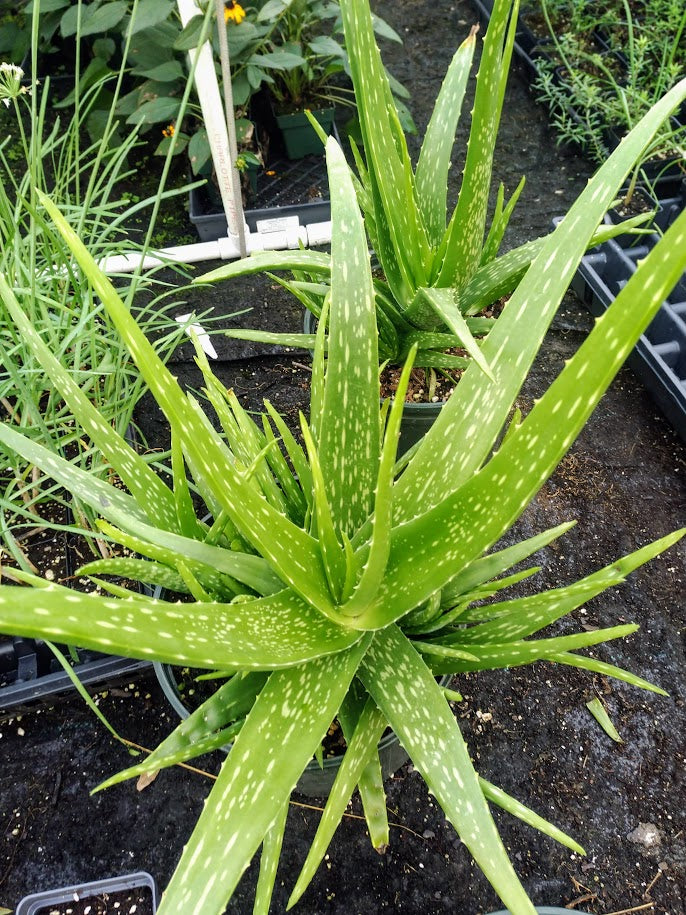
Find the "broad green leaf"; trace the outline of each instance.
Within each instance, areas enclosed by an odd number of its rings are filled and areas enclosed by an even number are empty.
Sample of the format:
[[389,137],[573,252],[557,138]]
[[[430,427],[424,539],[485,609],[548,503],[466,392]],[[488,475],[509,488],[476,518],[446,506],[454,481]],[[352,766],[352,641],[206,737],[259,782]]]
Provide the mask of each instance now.
[[417,196],[429,239],[432,245],[438,245],[446,229],[446,207],[448,175],[451,164],[451,156],[467,83],[472,63],[476,41],[474,28],[470,35],[458,48],[447,71],[425,134],[415,174]]
[[177,119],[180,108],[180,101],[178,98],[169,96],[162,96],[143,102],[126,120],[126,124],[149,124],[171,122]]
[[[273,673],[257,698],[208,798],[159,908],[159,915],[185,915],[192,909],[205,915],[220,915],[240,878],[295,786],[300,775],[311,758],[340,706],[369,643],[369,637],[364,637],[359,644],[328,659],[320,659],[292,669]],[[303,694],[311,699],[306,704],[298,700]]]
[[264,598],[227,604],[215,603],[177,604],[145,597],[120,600],[77,592],[54,584],[37,590],[6,585],[0,587],[0,628],[3,632],[30,637],[46,637],[57,642],[74,644],[108,653],[210,669],[218,667],[265,670],[291,666],[328,654],[340,652],[360,639],[360,634],[334,625],[289,591]]
[[350,537],[371,512],[379,459],[379,402],[377,340],[372,279],[363,221],[356,201],[347,163],[336,141],[331,137],[326,148],[330,184],[337,189],[331,200],[332,220],[337,228],[332,238],[331,267],[331,303],[329,315],[328,355],[322,407],[318,428],[318,449],[334,522],[338,530]]
[[175,6],[174,0],[138,0],[135,10],[135,16],[132,20],[130,30],[132,35],[137,33],[145,29],[156,26],[165,21],[169,18]]
[[359,675],[364,685],[388,721],[462,840],[505,905],[519,915],[534,915],[535,911],[515,873],[491,816],[456,720],[431,672],[411,644],[396,627],[391,626],[376,634],[362,662]]
[[351,796],[366,766],[375,752],[386,725],[386,720],[373,701],[369,700],[363,710],[342,760],[315,835],[300,873],[288,901],[288,908],[294,906],[309,885],[327,850],[335,832],[345,812]]
[[585,850],[578,843],[557,827],[505,792],[500,788],[494,785],[483,778],[479,776],[479,785],[487,800],[497,805],[509,813],[568,848],[581,855],[586,855]]
[[615,742],[620,743],[624,742],[610,718],[603,704],[599,698],[595,698],[586,703],[586,707],[603,729],[608,736]]
[[61,18],[60,25],[61,35],[66,38],[76,34],[78,29],[81,37],[96,34],[101,34],[114,27],[120,22],[127,13],[128,7],[126,0],[111,0],[111,2],[105,2],[99,5],[94,3],[71,5]]

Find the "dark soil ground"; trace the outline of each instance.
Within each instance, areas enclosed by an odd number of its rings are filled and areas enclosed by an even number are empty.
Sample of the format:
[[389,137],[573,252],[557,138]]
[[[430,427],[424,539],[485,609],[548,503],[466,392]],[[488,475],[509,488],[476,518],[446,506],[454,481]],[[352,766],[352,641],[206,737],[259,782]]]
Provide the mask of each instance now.
[[[541,664],[528,668],[456,678],[453,686],[465,697],[455,710],[480,773],[571,833],[588,851],[583,859],[502,814],[495,814],[520,877],[535,902],[606,915],[630,911],[675,915],[686,913],[686,767],[683,748],[686,729],[686,626],[685,549],[681,544],[614,591],[587,604],[563,629],[639,622],[642,629],[630,639],[602,647],[596,654],[661,684],[669,693],[668,699],[580,671]],[[127,750],[114,741],[79,700],[71,699],[0,723],[0,906],[12,908],[25,893],[137,870],[149,870],[162,888],[170,876],[223,758],[217,753],[197,761],[206,775],[177,768],[163,772],[143,791],[128,783],[88,797],[100,780],[131,762]],[[686,449],[632,373],[623,369],[567,458],[517,526],[522,537],[575,517],[580,523],[541,558],[540,585],[569,582],[686,523]],[[387,784],[392,844],[382,857],[371,850],[357,804],[340,827],[324,864],[296,911],[342,915],[400,912],[410,915],[476,915],[500,908],[495,896],[410,765]],[[495,174],[512,191],[521,173],[529,177],[508,237],[509,246],[545,231],[584,186],[592,168],[572,152],[557,150],[544,116],[515,72],[509,84]],[[398,1],[375,6],[404,35],[405,49],[386,48],[392,71],[412,90],[412,108],[421,132],[453,50],[476,19],[468,0]],[[307,359],[298,353],[265,354],[264,348],[220,340],[220,377],[255,408],[265,395],[294,419],[307,403]],[[174,716],[151,675],[101,693],[100,706],[125,739],[152,748],[174,726]],[[519,401],[526,411],[585,337],[591,322],[574,295],[568,294]],[[302,315],[268,280],[254,279],[202,293],[202,307],[213,304],[227,312],[253,304],[272,311],[282,329],[298,330]],[[316,801],[292,804],[273,910],[282,911],[319,819]],[[585,703],[598,694],[625,742],[614,744],[587,711]],[[227,911],[243,915],[251,911],[256,869],[249,869]],[[146,408],[138,416],[154,447],[164,447],[164,428]],[[194,388],[200,383],[182,351],[174,371]]]

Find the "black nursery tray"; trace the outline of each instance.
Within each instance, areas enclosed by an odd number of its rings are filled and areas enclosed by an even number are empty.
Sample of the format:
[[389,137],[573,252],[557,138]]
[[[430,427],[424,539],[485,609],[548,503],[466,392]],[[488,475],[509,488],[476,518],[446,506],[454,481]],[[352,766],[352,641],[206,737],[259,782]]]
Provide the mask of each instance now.
[[[276,158],[270,159],[267,167],[257,175],[257,186],[250,198],[250,208],[244,211],[245,220],[251,233],[259,231],[259,225],[277,228],[279,220],[296,217],[302,226],[330,220],[330,205],[326,161],[324,155],[308,155],[301,159],[291,160],[277,153]],[[201,241],[211,241],[228,236],[226,216],[210,199],[204,187],[190,190],[189,215]],[[340,138],[334,123],[332,134],[340,144]]]
[[[686,442],[686,275],[684,275],[638,342],[627,361],[633,370],[641,379],[681,438]],[[636,236],[635,244],[627,243],[627,236],[620,236],[592,249],[583,257],[572,286],[584,305],[596,316],[602,315],[636,270],[638,264],[658,241],[660,235],[656,233],[648,236]],[[656,221],[661,230],[666,229],[684,206],[684,198],[680,196],[661,201]]]
[[[0,716],[7,712],[15,713],[21,708],[52,700],[64,692],[73,690],[73,684],[69,676],[63,669],[49,648],[43,641],[19,637],[11,637],[0,643]],[[72,668],[80,680],[87,688],[106,682],[110,685],[128,679],[150,667],[150,662],[103,654],[99,652],[75,649],[78,659]],[[63,653],[67,653],[67,649],[61,646]]]

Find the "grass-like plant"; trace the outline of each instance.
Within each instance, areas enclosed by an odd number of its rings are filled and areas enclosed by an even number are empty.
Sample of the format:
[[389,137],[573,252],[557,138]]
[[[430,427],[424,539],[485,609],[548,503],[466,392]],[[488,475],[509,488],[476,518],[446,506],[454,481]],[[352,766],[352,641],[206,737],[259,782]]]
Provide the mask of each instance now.
[[[387,411],[379,409],[377,333],[373,283],[365,232],[348,166],[334,139],[327,146],[333,215],[330,294],[314,354],[309,423],[302,417],[302,447],[270,404],[258,423],[214,377],[199,348],[198,361],[223,434],[216,431],[192,395],[183,393],[77,235],[47,196],[40,198],[108,312],[171,426],[173,484],[168,487],[101,417],[36,334],[6,281],[0,277],[0,295],[12,319],[92,440],[125,484],[127,491],[93,479],[14,429],[0,426],[0,444],[32,461],[103,515],[102,532],[139,555],[90,563],[82,571],[100,581],[108,573],[158,584],[185,599],[153,599],[109,584],[110,595],[78,594],[24,573],[31,588],[0,586],[0,629],[224,673],[228,680],[145,760],[111,778],[101,787],[199,755],[235,740],[161,902],[160,915],[220,914],[249,862],[262,846],[255,912],[268,912],[290,794],[336,716],[347,730],[347,748],[306,862],[290,897],[293,904],[305,890],[357,785],[363,797],[372,842],[379,847],[389,840],[376,743],[390,724],[495,891],[514,915],[531,915],[535,911],[516,875],[488,810],[494,803],[580,852],[574,840],[478,775],[436,675],[525,665],[543,659],[602,673],[660,693],[661,689],[579,650],[635,632],[633,623],[564,635],[540,632],[680,539],[681,530],[575,582],[523,598],[508,598],[501,592],[535,570],[515,567],[569,529],[567,523],[504,549],[496,546],[552,472],[686,265],[686,214],[678,217],[528,416],[509,419],[513,402],[595,227],[648,138],[686,93],[686,80],[660,103],[607,162],[541,249],[483,345],[493,381],[473,362],[440,417],[400,475],[395,460],[403,396]],[[402,395],[416,349],[411,350],[400,384]],[[193,503],[187,473],[204,505]]]
[[[103,419],[123,435],[132,422],[135,405],[147,388],[128,351],[83,275],[74,267],[72,255],[64,240],[37,205],[37,191],[49,192],[96,259],[103,260],[117,252],[148,249],[161,202],[188,189],[164,190],[168,165],[153,196],[130,203],[122,192],[130,186],[141,144],[136,130],[120,137],[115,111],[124,71],[95,79],[82,93],[77,82],[71,109],[55,115],[50,79],[38,82],[36,75],[40,3],[35,2],[32,15],[34,35],[33,80],[29,85],[18,65],[0,64],[0,117],[7,134],[0,147],[0,269],[28,319],[60,363],[98,409]],[[108,468],[102,452],[86,447],[82,429],[65,400],[5,313],[0,318],[0,412],[4,420],[28,432],[34,439],[95,474],[106,475]],[[16,562],[26,566],[29,560],[21,542],[31,530],[53,522],[69,523],[69,513],[48,504],[58,502],[72,510],[79,528],[95,518],[89,507],[71,503],[31,465],[0,453],[0,541]],[[119,292],[133,308],[142,329],[155,338],[158,353],[166,359],[183,336],[183,330],[170,313],[182,287],[160,280],[157,270],[137,271],[133,276],[119,277]],[[104,116],[99,141],[90,142],[87,129],[95,110]],[[108,110],[101,108],[103,93],[111,99]],[[183,277],[182,264],[173,268]]]

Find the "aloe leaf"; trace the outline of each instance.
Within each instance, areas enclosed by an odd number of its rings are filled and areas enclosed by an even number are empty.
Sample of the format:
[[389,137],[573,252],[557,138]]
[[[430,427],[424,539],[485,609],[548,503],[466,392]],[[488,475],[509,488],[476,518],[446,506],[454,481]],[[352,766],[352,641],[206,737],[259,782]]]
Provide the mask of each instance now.
[[102,574],[120,577],[159,586],[166,590],[182,593],[187,593],[187,588],[181,576],[173,569],[159,563],[130,557],[114,557],[114,558],[95,560],[80,567],[77,574],[89,576]]
[[481,259],[495,143],[503,100],[504,81],[508,72],[519,5],[518,0],[495,0],[483,46],[477,81],[466,160],[458,202],[450,222],[444,259],[435,285],[461,289],[474,273]]
[[315,337],[315,346],[312,359],[312,369],[310,399],[310,421],[315,443],[319,446],[320,440],[321,419],[324,409],[324,400],[326,365],[325,355],[328,343],[327,336],[330,296],[327,296],[324,301]]
[[[464,314],[473,316],[511,292],[517,285],[550,236],[543,236],[525,243],[498,258],[480,266],[460,295],[461,309]],[[601,224],[592,235],[587,247],[595,246],[620,235],[644,223],[650,218],[650,214],[640,214],[620,224]]]
[[609,588],[624,580],[622,576],[604,570],[564,588],[554,589],[526,597],[489,605],[479,609],[486,615],[493,613],[494,618],[482,623],[440,637],[440,642],[445,645],[454,644],[461,647],[471,644],[504,644],[523,639],[551,624]]
[[533,596],[516,599],[484,608],[488,612],[497,612],[497,619],[461,631],[455,637],[461,645],[473,642],[482,643],[502,643],[524,638],[560,618],[607,589],[624,581],[627,575],[680,540],[684,533],[680,531],[660,539],[633,553],[626,556],[569,586],[550,590]]
[[[405,301],[417,287],[428,283],[424,265],[428,259],[429,245],[415,198],[411,165],[379,51],[375,40],[369,7],[365,0],[351,0],[340,5],[353,83],[374,200],[377,240],[383,242],[377,251],[384,265],[396,263],[408,296],[398,289],[394,290],[399,301]],[[387,279],[392,283],[392,270],[386,269]]]
[[305,419],[301,414],[301,426],[308,455],[313,484],[313,505],[316,530],[321,552],[322,560],[329,582],[330,590],[339,602],[345,581],[347,565],[342,545],[338,541],[319,460],[310,430]]
[[265,835],[260,860],[259,873],[253,909],[253,915],[269,915],[270,907],[286,825],[289,803],[287,801],[281,805],[277,816]]
[[405,397],[415,353],[412,349],[402,371],[393,403],[389,414],[384,438],[375,490],[374,512],[371,524],[371,532],[365,562],[358,582],[349,598],[339,609],[344,616],[353,617],[359,615],[377,592],[383,578],[390,549],[392,513],[392,502],[395,464]]
[[351,536],[370,513],[379,460],[379,404],[377,338],[372,280],[363,221],[356,201],[347,163],[336,141],[331,138],[326,145],[330,185],[337,190],[332,196],[332,222],[338,227],[332,238],[331,308],[329,315],[328,353],[322,412],[319,417],[318,448],[322,471],[327,482],[329,501],[336,528]]
[[[120,524],[135,530],[135,534],[117,530],[104,523],[100,523],[101,530],[117,542],[152,559],[174,568],[180,559],[208,584],[214,583],[219,590],[224,589],[228,583],[223,576],[229,576],[265,596],[283,590],[284,584],[261,557],[252,554],[233,551],[164,531],[140,522],[133,523],[128,519],[121,519]],[[237,586],[234,590],[244,590]]]
[[[291,520],[302,525],[307,505],[305,494],[294,477],[292,471],[279,447],[274,447],[267,453],[267,458],[275,478],[285,495],[288,505],[287,513]],[[262,414],[263,435],[268,443],[278,443],[266,414]]]
[[[557,229],[548,237],[483,344],[482,350],[497,379],[497,384],[484,385],[483,375],[476,366],[468,369],[397,484],[397,521],[410,518],[435,503],[479,468],[488,456],[543,338],[545,332],[599,221],[611,202],[615,192],[652,134],[686,95],[686,80],[682,80],[642,119],[611,155],[579,197]],[[622,291],[622,307],[637,314],[646,325],[667,293],[651,298],[650,308],[642,308],[645,295],[639,290],[642,284],[662,268],[654,259],[648,268],[651,257],[672,260],[674,267],[670,282],[684,270],[684,244],[680,253],[676,243],[662,240],[635,275],[635,282]],[[446,441],[460,441],[464,445],[442,458]],[[561,414],[555,423],[559,430],[564,426]],[[628,347],[633,346],[637,338],[632,336]]]
[[386,720],[373,701],[368,700],[360,716],[352,737],[344,755],[306,859],[288,901],[288,908],[294,906],[308,887],[327,850],[335,832],[346,810],[348,802],[366,766],[375,752],[386,725]]
[[251,275],[266,271],[283,270],[300,270],[317,274],[328,275],[330,271],[330,259],[328,254],[311,250],[299,249],[295,250],[269,251],[259,252],[241,260],[232,261],[193,280],[193,284],[211,283],[240,276]]
[[308,505],[311,500],[312,484],[311,472],[302,448],[292,434],[283,419],[269,401],[264,401],[264,405],[282,440],[288,456],[291,461]]
[[[424,287],[418,291],[416,299],[423,298],[435,314],[453,333],[484,373],[492,381],[496,381],[478,343],[473,337],[456,301],[456,292],[451,289]],[[411,314],[412,306],[408,310],[408,318],[412,320]]]
[[436,643],[414,641],[414,643],[423,655],[429,655],[431,668],[435,674],[454,674],[482,670],[500,669],[527,665],[537,660],[548,659],[552,656],[589,647],[614,639],[623,638],[637,631],[639,627],[635,624],[625,624],[619,626],[545,639],[512,642],[505,644],[495,644],[477,645],[469,643],[469,652],[476,660],[469,660],[464,657],[465,652],[455,648],[456,654],[451,658],[452,649],[448,646],[441,644],[439,639]]
[[434,245],[438,245],[445,231],[446,226],[448,173],[451,165],[451,155],[473,58],[476,41],[474,27],[468,37],[457,50],[446,73],[429,122],[422,145],[415,174],[415,183],[419,204],[429,240]]
[[620,743],[624,742],[613,723],[600,699],[597,697],[586,703],[586,707],[608,736],[615,742]]
[[642,689],[656,693],[667,697],[668,693],[665,690],[638,676],[614,665],[583,655],[578,655],[568,652],[553,653],[548,660],[574,667],[583,669],[606,676],[612,677]]
[[316,338],[315,334],[293,333],[284,333],[245,329],[229,329],[224,332],[226,336],[231,338],[282,346],[313,350],[315,346]]
[[0,294],[25,343],[29,347],[51,381],[64,397],[77,420],[109,462],[131,493],[138,506],[138,514],[144,512],[148,518],[153,518],[175,530],[177,524],[173,496],[171,492],[142,458],[138,455],[103,417],[78,386],[69,372],[65,369],[43,341],[24,313],[2,274],[0,274]]
[[228,604],[215,603],[179,604],[144,597],[121,600],[77,592],[54,584],[37,590],[7,585],[0,587],[0,627],[4,632],[31,637],[47,637],[55,641],[130,657],[169,662],[202,668],[274,669],[293,665],[345,649],[359,640],[360,634],[334,625],[291,592],[285,591],[269,597]]
[[479,776],[479,784],[487,800],[495,804],[514,816],[568,848],[580,855],[585,855],[586,853],[582,846],[557,827],[508,794],[500,788],[494,785],[483,778]]
[[172,429],[171,440],[172,474],[173,478],[173,490],[179,533],[187,537],[197,537],[201,532],[189,488],[181,444],[177,434]]
[[577,523],[573,521],[561,524],[533,537],[501,550],[479,558],[466,567],[445,586],[442,595],[442,601],[448,603],[471,591],[480,585],[496,577],[550,544],[571,529]]
[[498,205],[491,224],[488,235],[481,254],[480,267],[488,263],[496,257],[513,211],[525,185],[526,180],[523,176],[518,185],[508,201],[507,205],[503,208],[504,192],[504,186],[500,185],[498,197]]
[[262,672],[250,672],[244,675],[238,674],[221,686],[201,705],[180,722],[172,732],[153,751],[137,764],[121,771],[110,777],[93,789],[93,794],[129,779],[180,763],[228,745],[235,736],[238,729],[230,727],[234,722],[245,717],[268,678],[269,674]]
[[[303,771],[337,712],[368,645],[369,637],[364,637],[359,644],[328,659],[320,659],[292,669],[273,673],[257,698],[206,802],[193,833],[167,888],[159,910],[160,915],[187,915],[190,908],[207,915],[220,915],[246,867],[273,823],[276,811],[282,810]],[[311,698],[306,704],[298,700],[303,694]]]
[[[186,460],[197,483],[203,485],[227,513],[246,540],[254,545],[282,579],[306,600],[325,614],[332,613],[331,598],[316,544],[309,535],[271,507],[237,471],[209,422],[182,392],[173,376],[160,360],[152,346],[141,331],[109,280],[99,268],[59,211],[48,198],[41,194],[40,199],[103,303],[159,405],[178,432],[183,445]],[[293,562],[293,555],[301,556],[301,562]]]
[[492,818],[457,723],[433,675],[415,649],[395,626],[377,632],[360,666],[359,677],[395,732],[460,837],[506,906],[520,915],[534,915],[535,910],[515,874]]

